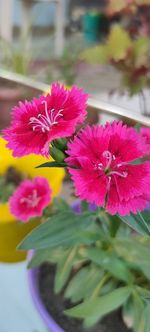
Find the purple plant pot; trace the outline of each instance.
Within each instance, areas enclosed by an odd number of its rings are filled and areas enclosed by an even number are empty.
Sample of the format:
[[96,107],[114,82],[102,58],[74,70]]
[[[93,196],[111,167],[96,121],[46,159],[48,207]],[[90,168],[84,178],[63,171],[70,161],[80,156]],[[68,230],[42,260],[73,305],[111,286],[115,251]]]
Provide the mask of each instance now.
[[[39,289],[38,283],[39,277],[38,279],[39,273],[39,269],[37,268],[33,268],[35,269],[29,269],[27,273],[28,277],[28,280],[29,288],[33,302],[36,308],[45,324],[46,327],[52,332],[65,332],[54,320],[46,309],[41,299]],[[33,251],[29,251],[28,257],[29,261],[31,259],[33,255]]]
[[[51,332],[65,332],[54,320],[46,309],[41,299],[39,289],[38,283],[39,279],[39,269],[37,268],[32,268],[34,269],[30,269],[27,271],[28,277],[28,282],[31,295],[36,308],[38,311],[45,324]],[[77,201],[73,203],[72,207],[74,211],[74,212],[79,213],[80,211],[80,203],[81,202]],[[30,250],[28,256],[28,260],[30,260],[32,258],[34,251]],[[95,210],[95,206],[92,204],[90,204],[89,207],[90,210],[93,211]]]

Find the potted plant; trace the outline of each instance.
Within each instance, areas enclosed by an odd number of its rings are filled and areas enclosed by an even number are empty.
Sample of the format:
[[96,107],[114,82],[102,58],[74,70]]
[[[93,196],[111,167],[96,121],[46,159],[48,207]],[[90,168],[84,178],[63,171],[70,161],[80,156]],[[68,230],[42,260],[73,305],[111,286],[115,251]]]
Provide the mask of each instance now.
[[[141,259],[143,259],[143,250],[149,252],[149,242],[142,236],[133,239],[133,235],[125,231],[125,227],[120,227],[119,233],[114,236],[112,240],[114,248],[112,249],[111,254],[105,250],[101,252],[101,248],[94,248],[84,246],[83,250],[76,252],[77,256],[73,258],[75,263],[71,263],[71,259],[74,254],[75,247],[70,250],[70,255],[65,251],[50,248],[38,250],[34,253],[30,252],[28,257],[30,261],[28,267],[28,279],[31,295],[34,303],[41,317],[50,331],[54,332],[83,331],[83,318],[88,326],[89,331],[90,322],[87,321],[91,314],[91,309],[92,305],[96,315],[97,304],[99,306],[97,313],[97,325],[90,327],[90,331],[117,331],[130,331],[133,326],[136,332],[143,322],[149,329],[149,308],[143,312],[144,308],[140,299],[144,296],[149,297],[149,276],[144,277],[138,266],[135,268],[136,263],[141,268]],[[136,292],[123,303],[121,310],[117,310],[120,305],[119,300],[118,285],[126,284],[126,281],[121,281],[120,277],[126,278],[126,276],[120,275],[122,268],[129,265],[134,277],[135,288],[139,294],[136,299]],[[147,263],[149,272],[149,259],[147,254],[143,261],[142,270]],[[70,309],[69,318],[63,313],[66,309]],[[72,270],[71,277],[67,278],[67,274],[70,269],[72,264]],[[146,289],[141,287],[141,283],[140,276],[146,286]],[[75,309],[70,310],[76,303],[81,304]],[[60,267],[60,261],[64,259],[62,271]],[[89,250],[87,259],[85,259],[84,253]],[[139,318],[135,317],[137,309],[139,313]],[[118,266],[120,262],[123,262],[122,266]],[[143,313],[143,319],[140,311],[141,309]],[[85,309],[83,305],[81,301],[84,301]],[[106,318],[101,321],[99,320],[104,317]],[[84,309],[88,311],[84,314]],[[76,323],[75,318],[79,319]],[[63,270],[65,265],[66,271]],[[132,271],[133,265],[135,270]],[[109,314],[114,310],[113,314]],[[78,218],[81,218],[80,213]],[[104,273],[103,278],[101,273]],[[106,305],[104,310],[105,301]],[[100,301],[97,301],[98,297]],[[71,299],[71,302],[67,299]]]
[[35,227],[39,224],[40,220],[39,218],[34,219],[29,223],[21,224],[11,213],[8,201],[13,192],[23,180],[27,179],[31,179],[39,176],[47,179],[52,189],[52,194],[54,198],[60,190],[62,181],[64,174],[63,170],[59,170],[53,169],[52,172],[44,172],[39,169],[34,169],[34,165],[44,161],[45,159],[39,156],[35,156],[33,155],[21,158],[14,158],[11,153],[6,147],[6,141],[0,136],[0,149],[1,153],[0,160],[0,262],[14,262],[22,260],[26,258],[26,251],[22,252],[16,251],[16,247],[24,236],[28,233]]
[[109,0],[106,9],[107,16],[113,19],[117,14],[118,17],[118,14],[123,25],[128,31],[132,37],[136,37],[140,35],[141,35],[149,37],[150,29],[149,17],[149,13],[150,5],[149,0],[136,0],[130,1],[120,0],[116,2],[115,0]]
[[[87,50],[83,54],[83,58],[87,61],[91,63],[96,63],[114,66],[121,74],[121,80],[120,89],[117,90],[117,94],[119,91],[122,96],[126,91],[131,98],[134,94],[139,96],[140,108],[142,114],[149,117],[149,101],[145,92],[147,88],[149,92],[150,81],[149,76],[149,40],[147,36],[141,36],[134,40],[131,38],[129,33],[123,28],[118,25],[114,25],[111,29],[107,39],[104,44],[95,47]],[[114,90],[109,93],[115,92]]]
[[[134,326],[134,331],[149,332],[150,293],[149,289],[150,277],[149,254],[150,240],[149,212],[143,210],[149,206],[150,192],[150,162],[145,160],[150,150],[150,146],[141,131],[128,127],[121,122],[115,121],[111,124],[84,127],[86,116],[86,108],[87,96],[82,89],[74,87],[70,90],[58,84],[52,84],[51,93],[45,96],[41,96],[36,102],[21,104],[14,112],[11,126],[4,131],[4,137],[8,142],[8,146],[16,156],[20,157],[32,153],[44,155],[53,157],[54,161],[48,161],[38,166],[43,169],[56,167],[67,168],[76,189],[76,194],[81,200],[77,213],[65,201],[57,200],[50,211],[45,211],[48,219],[31,232],[19,245],[20,250],[34,249],[34,255],[28,267],[36,267],[44,262],[51,262],[54,266],[46,264],[38,270],[34,270],[34,292],[38,290],[44,298],[46,309],[53,313],[54,318],[58,317],[58,324],[51,320],[49,327],[53,332],[67,332],[82,331],[87,328],[94,332],[102,328],[101,318],[122,307],[122,315],[126,321],[126,316],[131,318],[130,324]],[[15,216],[22,218],[27,212],[29,220],[31,211],[27,204],[20,208],[20,200],[25,198],[26,203],[34,192],[30,190],[22,195],[22,188],[16,190],[10,200],[11,210]],[[42,308],[37,295],[35,302],[46,322],[48,313]],[[118,326],[114,331],[125,331],[123,324]],[[113,331],[114,321],[111,326],[107,325],[107,331]],[[80,123],[83,127],[76,133],[75,128]],[[62,309],[67,317],[72,317],[72,320],[65,320]],[[79,322],[75,323],[74,318],[78,318]],[[54,300],[54,291],[57,295]],[[40,194],[35,198],[40,199]],[[108,319],[106,324],[110,324]]]

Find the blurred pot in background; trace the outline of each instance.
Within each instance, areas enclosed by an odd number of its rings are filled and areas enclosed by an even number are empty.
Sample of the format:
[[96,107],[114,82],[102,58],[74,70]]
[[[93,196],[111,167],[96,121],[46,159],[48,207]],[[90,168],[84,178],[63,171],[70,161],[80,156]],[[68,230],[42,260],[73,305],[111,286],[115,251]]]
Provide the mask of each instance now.
[[[0,149],[1,153],[0,158],[0,199],[0,262],[14,262],[24,260],[26,257],[26,251],[17,251],[16,248],[18,244],[33,228],[37,226],[40,222],[39,218],[24,224],[18,221],[11,215],[10,211],[7,197],[11,193],[13,185],[19,183],[21,179],[29,178],[33,178],[37,176],[43,177],[47,179],[52,189],[53,198],[59,193],[64,176],[64,171],[61,169],[35,169],[34,166],[42,163],[46,160],[42,156],[30,155],[26,157],[20,158],[13,158],[10,151],[5,147],[6,143],[4,139],[0,138]],[[6,178],[7,175],[7,180],[5,184],[4,180],[4,176]],[[7,184],[7,190],[5,189]]]

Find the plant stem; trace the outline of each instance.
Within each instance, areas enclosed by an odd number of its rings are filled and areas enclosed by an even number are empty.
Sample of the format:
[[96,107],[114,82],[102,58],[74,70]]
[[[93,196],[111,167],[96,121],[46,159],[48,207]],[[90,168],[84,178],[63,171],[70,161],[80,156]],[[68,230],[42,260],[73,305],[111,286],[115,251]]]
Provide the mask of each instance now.
[[142,89],[139,93],[139,97],[140,107],[141,113],[146,116],[149,116],[149,113],[146,106],[146,101],[143,90]]
[[97,294],[99,294],[101,289],[106,282],[111,276],[110,273],[106,273],[102,279],[100,281],[94,291],[91,298],[93,298],[97,296],[99,295]]

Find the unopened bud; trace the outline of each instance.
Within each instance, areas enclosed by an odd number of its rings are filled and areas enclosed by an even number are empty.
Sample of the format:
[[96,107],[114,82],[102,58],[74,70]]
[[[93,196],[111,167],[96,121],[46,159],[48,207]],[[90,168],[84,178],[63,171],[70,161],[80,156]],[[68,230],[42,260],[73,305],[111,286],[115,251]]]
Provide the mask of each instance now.
[[65,151],[67,147],[67,139],[65,138],[61,138],[63,139],[58,139],[53,141],[53,145],[57,148],[63,151]]
[[59,162],[63,162],[66,157],[66,156],[62,151],[58,149],[54,146],[52,148],[51,146],[50,153],[50,154],[55,161]]

